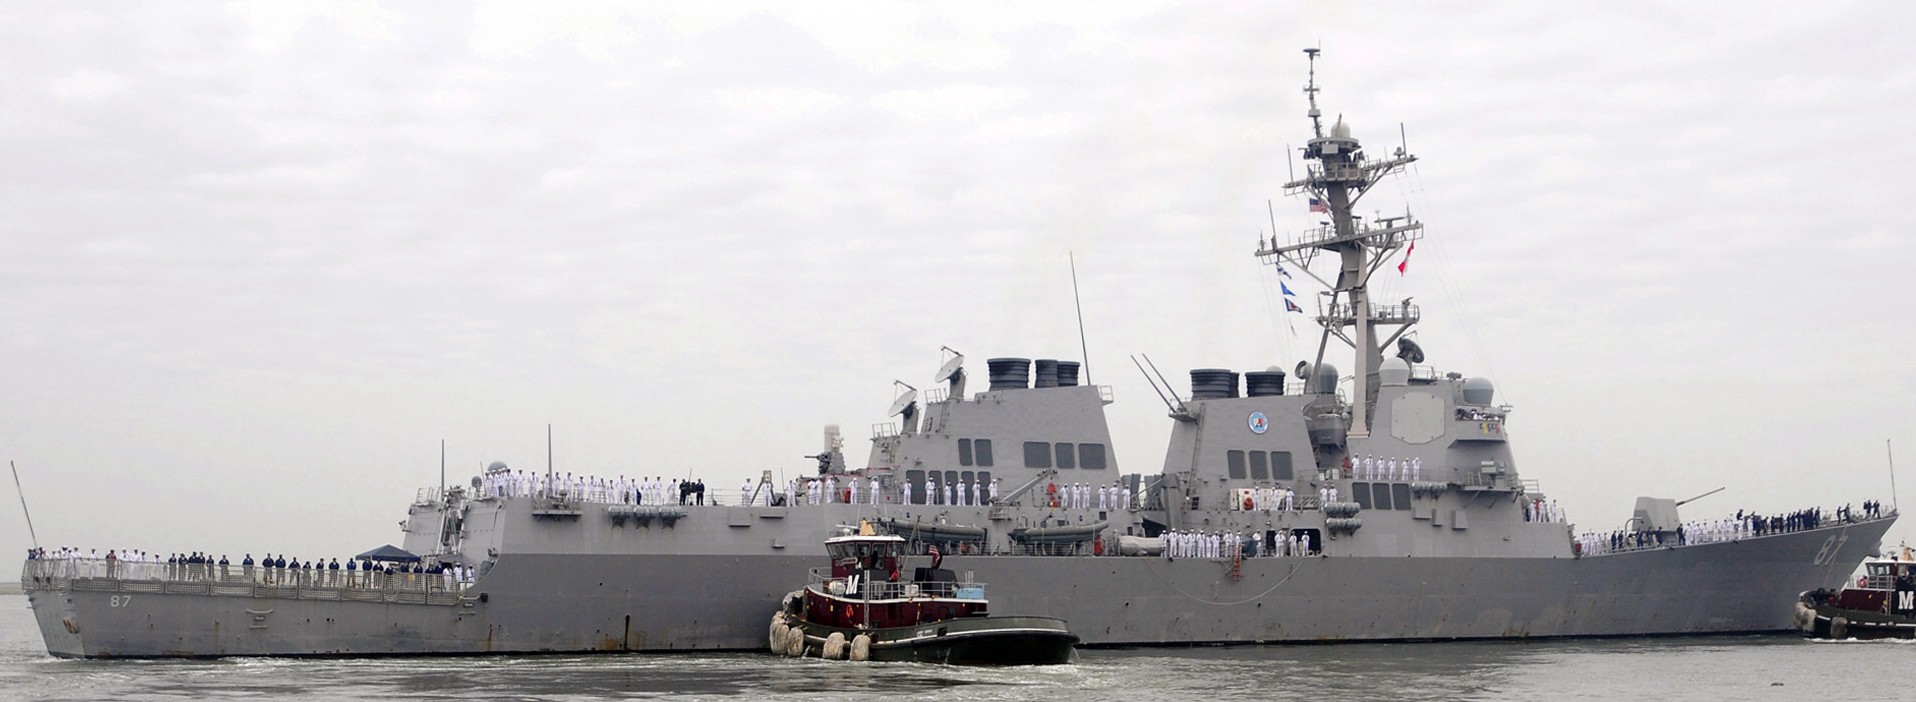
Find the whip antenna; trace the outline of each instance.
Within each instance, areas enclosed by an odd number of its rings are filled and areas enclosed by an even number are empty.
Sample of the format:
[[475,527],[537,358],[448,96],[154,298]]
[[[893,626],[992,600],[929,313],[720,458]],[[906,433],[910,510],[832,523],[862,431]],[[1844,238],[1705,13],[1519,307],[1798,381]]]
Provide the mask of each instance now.
[[16,484],[16,492],[19,497],[24,515],[27,523],[34,547],[39,548],[37,538],[24,497],[24,493],[19,480],[17,469],[13,461],[9,460],[9,466],[12,471],[14,480]]
[[1070,263],[1074,297],[1074,305],[1077,314],[1078,328],[1080,335],[1082,360],[1085,385],[1092,385],[1088,353],[1088,346],[1086,342],[1081,302],[1079,295],[1077,277],[1075,271],[1075,258],[1074,253],[1068,252]]

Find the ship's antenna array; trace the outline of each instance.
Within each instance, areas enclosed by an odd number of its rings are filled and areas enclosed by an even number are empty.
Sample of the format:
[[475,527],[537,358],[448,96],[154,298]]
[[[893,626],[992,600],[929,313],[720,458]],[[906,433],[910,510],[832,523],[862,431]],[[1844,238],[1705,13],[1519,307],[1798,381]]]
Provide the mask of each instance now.
[[1886,450],[1892,490],[1892,509],[1900,512],[1899,507],[1895,477],[1893,458],[1893,446],[1890,439],[1886,439]]
[[[1380,223],[1367,222],[1353,213],[1358,201],[1375,185],[1417,159],[1402,151],[1388,158],[1370,159],[1341,116],[1329,130],[1324,129],[1316,97],[1320,89],[1315,83],[1315,62],[1320,49],[1306,48],[1310,66],[1309,81],[1305,87],[1314,136],[1303,149],[1306,173],[1284,184],[1287,194],[1309,194],[1312,213],[1321,213],[1326,221],[1289,242],[1261,245],[1256,256],[1273,265],[1289,264],[1326,287],[1329,298],[1314,319],[1324,329],[1314,367],[1321,364],[1328,339],[1334,336],[1353,348],[1352,408],[1347,435],[1351,438],[1369,438],[1370,389],[1373,375],[1383,362],[1382,348],[1398,339],[1420,320],[1419,309],[1412,304],[1372,305],[1369,288],[1371,277],[1407,245],[1421,237],[1422,224],[1410,219]],[[1330,280],[1309,268],[1319,253],[1334,257],[1339,265],[1337,274]],[[1379,326],[1397,326],[1395,334],[1380,334]]]
[[1070,264],[1074,298],[1074,305],[1077,314],[1078,328],[1080,334],[1082,361],[1081,359],[1085,385],[1091,385],[1091,372],[1085,333],[1081,302],[1075,268],[1075,256],[1073,252],[1068,252]]
[[1163,390],[1159,387],[1158,383],[1144,367],[1139,361],[1137,356],[1134,355],[1130,357],[1134,364],[1159,396],[1163,402],[1167,405],[1167,409],[1173,412],[1177,412],[1177,407],[1165,394]]
[[34,529],[24,496],[24,494],[18,475],[17,468],[10,459],[9,466],[12,471],[14,480],[16,484],[16,492],[19,497],[32,541],[35,548],[39,548],[37,538],[37,534]]
[[1309,58],[1309,78],[1304,91],[1308,95],[1309,105],[1308,117],[1312,120],[1314,136],[1321,139],[1323,135],[1320,118],[1321,114],[1316,102],[1316,95],[1319,90],[1315,85],[1315,59],[1320,51],[1317,47],[1303,49]]

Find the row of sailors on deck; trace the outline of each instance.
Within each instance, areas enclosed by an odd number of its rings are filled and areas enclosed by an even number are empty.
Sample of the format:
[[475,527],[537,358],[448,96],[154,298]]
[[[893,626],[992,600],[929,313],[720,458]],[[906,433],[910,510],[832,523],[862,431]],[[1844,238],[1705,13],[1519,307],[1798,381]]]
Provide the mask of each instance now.
[[[1690,545],[1727,542],[1762,536],[1813,529],[1822,525],[1826,516],[1821,508],[1810,508],[1772,516],[1765,516],[1742,510],[1733,516],[1714,520],[1689,521],[1682,523],[1673,534],[1634,531],[1592,532],[1579,535],[1577,542],[1583,554],[1603,553],[1669,545]],[[1834,510],[1839,521],[1855,521],[1848,505]],[[1876,503],[1865,502],[1864,515],[1879,514]]]
[[1533,498],[1524,502],[1525,512],[1525,520],[1529,522],[1562,523],[1565,519],[1563,511],[1555,499]]
[[[301,562],[296,558],[268,555],[256,562],[249,552],[235,565],[224,555],[216,557],[209,553],[174,554],[163,561],[155,554],[135,549],[109,549],[103,557],[96,548],[84,554],[75,548],[60,548],[49,554],[43,547],[28,550],[28,560],[41,562],[29,565],[39,569],[36,574],[46,576],[195,581],[210,580],[255,580],[263,584],[301,584],[317,586],[372,584],[371,574],[398,575],[404,574],[443,576],[448,583],[470,583],[474,572],[469,566],[432,563],[399,564],[349,559],[343,564],[337,559]],[[361,571],[368,575],[362,582]]]
[[1310,539],[1295,532],[1275,538],[1268,546],[1255,536],[1217,531],[1166,530],[1161,536],[1164,543],[1164,553],[1167,559],[1185,558],[1216,559],[1239,557],[1293,557],[1314,555],[1316,550]]
[[1094,508],[1101,511],[1120,509],[1135,509],[1130,488],[1120,484],[1094,486],[1083,482],[1062,485],[1052,484],[1047,485],[1048,504],[1054,508],[1070,510],[1090,510]]
[[605,478],[590,476],[574,476],[570,473],[549,475],[520,471],[491,471],[481,477],[482,495],[490,497],[525,497],[563,493],[581,501],[614,504],[666,504],[675,500],[682,505],[691,500],[703,505],[704,489],[703,481],[683,481],[661,477],[628,478],[622,475],[615,478]]
[[1346,456],[1343,462],[1344,475],[1357,480],[1395,482],[1414,482],[1423,480],[1421,457],[1400,459],[1395,457],[1388,458],[1371,455]]
[[[1298,511],[1299,503],[1293,488],[1261,486],[1254,488],[1246,488],[1241,506],[1244,511],[1259,511],[1263,512],[1284,511]],[[1333,494],[1333,490],[1326,488],[1319,488],[1320,506]]]

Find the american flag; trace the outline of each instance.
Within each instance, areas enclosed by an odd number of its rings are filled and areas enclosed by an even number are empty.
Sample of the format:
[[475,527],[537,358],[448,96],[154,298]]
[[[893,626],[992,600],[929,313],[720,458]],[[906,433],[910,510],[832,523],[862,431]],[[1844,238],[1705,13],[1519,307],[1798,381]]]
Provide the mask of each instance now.
[[1316,198],[1309,198],[1309,211],[1313,213],[1328,213],[1328,208],[1322,201]]
[[928,555],[934,558],[939,557],[939,551],[934,543],[928,547]]

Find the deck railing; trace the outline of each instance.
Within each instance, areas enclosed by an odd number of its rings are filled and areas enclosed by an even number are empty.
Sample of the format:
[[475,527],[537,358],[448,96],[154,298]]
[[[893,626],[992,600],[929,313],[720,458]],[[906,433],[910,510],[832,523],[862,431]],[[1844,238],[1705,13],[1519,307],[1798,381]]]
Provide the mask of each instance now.
[[210,564],[135,563],[93,558],[26,559],[20,580],[24,591],[59,590],[230,596],[264,598],[339,600],[450,605],[458,603],[470,583],[460,581],[453,573],[386,573],[382,571],[274,568]]

